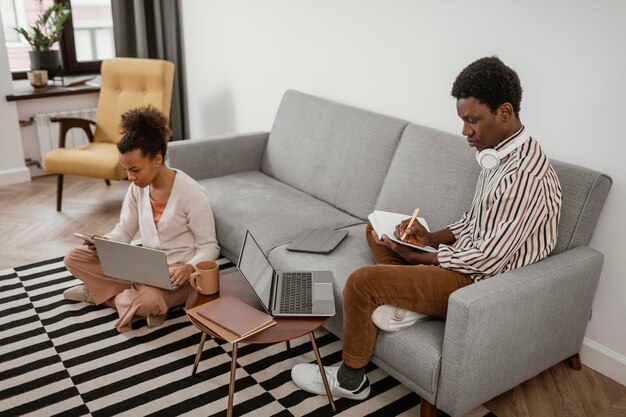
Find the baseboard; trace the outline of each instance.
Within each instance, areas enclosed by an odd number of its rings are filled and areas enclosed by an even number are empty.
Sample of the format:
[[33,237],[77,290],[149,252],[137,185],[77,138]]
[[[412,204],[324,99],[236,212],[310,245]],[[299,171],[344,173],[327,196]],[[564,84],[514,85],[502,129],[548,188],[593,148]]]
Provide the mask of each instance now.
[[585,338],[583,344],[580,354],[582,363],[600,373],[618,382],[623,385],[626,385],[626,356],[612,350],[589,339]]
[[29,182],[31,179],[30,171],[26,166],[21,168],[6,170],[0,170],[0,185],[6,185],[19,183],[24,182]]

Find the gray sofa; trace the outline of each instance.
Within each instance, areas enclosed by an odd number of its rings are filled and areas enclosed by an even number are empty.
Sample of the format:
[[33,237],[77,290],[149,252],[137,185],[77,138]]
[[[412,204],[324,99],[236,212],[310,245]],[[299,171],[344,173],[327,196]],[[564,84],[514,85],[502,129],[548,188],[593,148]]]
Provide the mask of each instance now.
[[[374,209],[410,213],[418,206],[434,231],[460,218],[471,202],[479,169],[472,150],[462,137],[298,92],[286,91],[271,131],[170,143],[169,165],[184,170],[208,189],[223,255],[236,262],[246,228],[250,229],[276,268],[333,270],[338,313],[325,327],[339,337],[343,336],[341,292],[350,273],[361,266],[373,263],[364,234],[366,217]],[[587,246],[611,185],[611,178],[592,170],[552,160],[562,185],[564,198],[557,246],[551,256],[537,263],[456,291],[450,298],[447,320],[428,320],[393,334],[379,332],[373,362],[429,402],[452,416],[459,416],[580,351],[604,256]],[[303,227],[325,227],[349,230],[349,235],[329,256],[287,252],[285,246]]]

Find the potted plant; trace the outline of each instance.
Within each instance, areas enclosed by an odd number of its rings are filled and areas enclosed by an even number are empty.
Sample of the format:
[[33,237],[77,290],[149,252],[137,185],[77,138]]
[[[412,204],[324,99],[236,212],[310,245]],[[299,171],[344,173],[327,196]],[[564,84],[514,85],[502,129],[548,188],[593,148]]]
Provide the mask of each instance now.
[[31,64],[31,70],[40,69],[46,69],[50,80],[61,73],[62,67],[60,55],[58,50],[51,50],[50,48],[61,39],[63,32],[63,27],[70,15],[70,9],[64,2],[56,3],[44,10],[42,0],[38,0],[38,9],[39,11],[36,22],[30,27],[28,32],[25,28],[13,28],[31,45],[32,49],[29,53]]

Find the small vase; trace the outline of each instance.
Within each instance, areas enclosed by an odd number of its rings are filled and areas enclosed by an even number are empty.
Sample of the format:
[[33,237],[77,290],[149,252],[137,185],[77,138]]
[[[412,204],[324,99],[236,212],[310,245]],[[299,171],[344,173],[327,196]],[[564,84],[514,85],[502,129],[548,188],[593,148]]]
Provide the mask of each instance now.
[[49,79],[51,80],[62,73],[62,66],[60,52],[57,50],[50,50],[46,51],[29,51],[29,55],[31,64],[31,70],[47,70]]
[[32,70],[27,73],[27,77],[29,82],[33,88],[38,89],[42,89],[46,87],[48,83],[48,72],[45,70]]

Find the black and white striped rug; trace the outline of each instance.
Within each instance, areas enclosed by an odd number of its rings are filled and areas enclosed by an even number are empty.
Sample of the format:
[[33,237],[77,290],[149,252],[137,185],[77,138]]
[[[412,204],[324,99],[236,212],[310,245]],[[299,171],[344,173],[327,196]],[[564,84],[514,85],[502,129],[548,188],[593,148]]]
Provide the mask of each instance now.
[[[231,344],[207,338],[197,375],[190,375],[201,334],[188,320],[183,309],[172,311],[163,326],[148,329],[145,320],[136,321],[131,332],[120,334],[113,328],[118,316],[114,309],[64,300],[62,294],[65,289],[79,283],[64,267],[62,257],[0,272],[0,416],[30,415],[35,416],[107,416],[118,415],[141,416],[152,415],[223,416],[227,407]],[[362,402],[340,399],[336,400],[337,412],[332,413],[326,397],[311,395],[297,388],[290,378],[290,370],[295,363],[315,361],[308,336],[291,341],[292,351],[287,351],[284,343],[269,345],[241,345],[239,349],[234,414],[238,416],[419,416],[419,397],[372,364],[367,369],[372,388],[370,399]],[[315,334],[325,365],[340,363],[341,343],[333,334],[321,331]],[[472,416],[494,415],[482,408],[473,412]],[[220,263],[223,270],[234,266],[224,258]]]

